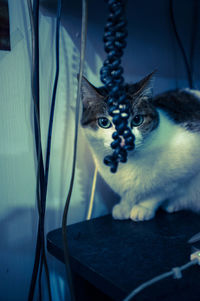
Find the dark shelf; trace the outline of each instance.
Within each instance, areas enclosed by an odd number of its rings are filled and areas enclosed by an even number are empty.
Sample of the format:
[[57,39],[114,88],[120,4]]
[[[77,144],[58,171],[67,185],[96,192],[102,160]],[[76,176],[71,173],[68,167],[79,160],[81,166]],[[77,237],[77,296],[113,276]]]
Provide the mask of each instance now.
[[[189,261],[191,251],[191,247],[187,242],[190,237],[200,231],[200,216],[190,212],[180,212],[172,214],[167,214],[163,212],[159,212],[154,220],[144,222],[120,221],[113,220],[110,215],[71,225],[67,227],[69,248],[71,259],[72,270],[78,275],[93,286],[113,300],[121,300],[134,288],[146,281],[160,274],[171,270],[171,268],[182,265]],[[183,278],[179,280],[171,278],[162,281],[146,289],[137,296],[134,300],[163,300],[172,301],[200,300],[200,266],[195,266],[183,272]],[[57,229],[47,234],[47,247],[49,252],[64,263],[62,236],[61,229]]]

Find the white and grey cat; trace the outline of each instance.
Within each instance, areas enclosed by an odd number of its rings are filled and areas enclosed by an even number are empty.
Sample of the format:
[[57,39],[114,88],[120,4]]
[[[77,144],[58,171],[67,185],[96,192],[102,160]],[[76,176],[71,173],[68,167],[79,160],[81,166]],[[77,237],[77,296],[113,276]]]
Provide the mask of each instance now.
[[121,202],[113,207],[112,214],[115,219],[131,219],[135,221],[149,220],[155,216],[156,210],[160,207],[164,208],[167,212],[172,212],[184,209],[190,209],[197,212],[200,211],[200,91],[186,89],[175,91],[170,91],[153,97],[152,92],[152,73],[136,84],[127,84],[126,87],[127,96],[131,104],[131,113],[129,124],[135,136],[135,150],[128,152],[128,159],[127,163],[120,163],[116,174],[111,174],[109,168],[103,164],[103,160],[105,156],[112,153],[110,145],[113,140],[111,136],[115,129],[112,123],[112,118],[108,115],[107,110],[106,99],[108,95],[105,88],[96,88],[84,78],[82,82],[82,92],[83,110],[81,122],[99,172],[112,189],[121,196]]

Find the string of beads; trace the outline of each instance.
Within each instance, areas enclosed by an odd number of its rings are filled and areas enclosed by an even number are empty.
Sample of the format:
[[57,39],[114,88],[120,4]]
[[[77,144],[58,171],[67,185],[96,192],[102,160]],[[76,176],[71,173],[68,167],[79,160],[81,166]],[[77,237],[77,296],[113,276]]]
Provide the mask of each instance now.
[[[106,0],[107,4],[108,4],[109,14],[105,28],[104,35],[104,47],[107,54],[107,57],[100,72],[102,81],[106,88],[109,96],[107,102],[109,115],[112,116],[112,120],[116,130],[112,135],[113,141],[110,146],[114,151],[112,155],[109,155],[104,158],[104,163],[110,167],[111,172],[116,173],[119,162],[125,163],[127,160],[127,151],[130,151],[134,149],[134,142],[135,138],[131,130],[128,126],[128,121],[130,114],[130,105],[126,95],[125,86],[124,87],[123,69],[121,66],[121,58],[123,54],[123,50],[126,46],[127,29],[126,28],[127,23],[125,17],[123,0]],[[122,137],[126,143],[122,146]]]

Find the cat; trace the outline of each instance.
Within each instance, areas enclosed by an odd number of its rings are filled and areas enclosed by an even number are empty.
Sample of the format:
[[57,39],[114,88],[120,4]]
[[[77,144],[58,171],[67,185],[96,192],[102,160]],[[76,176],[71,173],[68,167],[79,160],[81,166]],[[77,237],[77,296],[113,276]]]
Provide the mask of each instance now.
[[113,219],[131,219],[135,221],[151,220],[155,216],[157,209],[161,207],[168,212],[173,212],[185,209],[192,210],[196,212],[200,211],[200,92],[196,90],[184,89],[165,92],[154,97],[152,84],[154,75],[153,72],[135,84],[126,84],[125,88],[131,107],[131,113],[129,121],[129,125],[135,137],[135,150],[128,152],[128,161],[125,163],[119,163],[118,170],[115,174],[112,174],[109,169],[103,162],[104,157],[113,153],[110,145],[113,140],[111,136],[115,129],[112,123],[112,118],[108,115],[106,101],[108,94],[104,87],[96,88],[85,78],[82,79],[81,95],[83,107],[81,122],[86,137],[94,158],[98,171],[107,183],[121,198],[120,202],[113,207],[112,212]]

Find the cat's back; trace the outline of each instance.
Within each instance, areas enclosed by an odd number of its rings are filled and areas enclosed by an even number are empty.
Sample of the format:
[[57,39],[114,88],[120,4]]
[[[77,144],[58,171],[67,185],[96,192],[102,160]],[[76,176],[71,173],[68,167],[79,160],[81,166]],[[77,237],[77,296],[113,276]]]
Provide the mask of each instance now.
[[176,90],[168,91],[154,97],[153,99],[153,103],[157,109],[163,110],[172,121],[178,125],[182,126],[187,130],[195,132],[200,132],[200,91],[190,89],[186,88],[188,89]]

